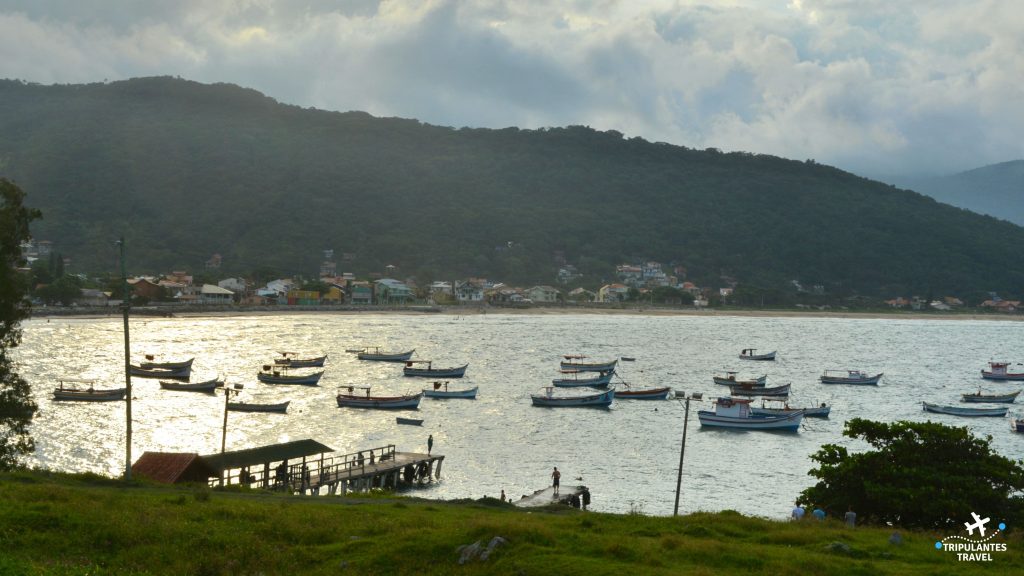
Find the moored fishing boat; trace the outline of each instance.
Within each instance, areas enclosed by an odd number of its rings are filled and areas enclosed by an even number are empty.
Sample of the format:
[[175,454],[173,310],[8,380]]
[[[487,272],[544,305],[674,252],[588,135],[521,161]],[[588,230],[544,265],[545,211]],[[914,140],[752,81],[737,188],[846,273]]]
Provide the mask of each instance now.
[[877,385],[883,374],[881,373],[871,375],[864,371],[860,370],[826,370],[819,378],[820,382],[824,384],[841,384],[864,385]]
[[561,370],[560,372],[565,375],[572,375],[572,378],[560,378],[551,380],[553,385],[559,387],[582,387],[586,386],[595,387],[605,387],[610,383],[614,374],[614,370],[599,372],[599,376],[587,377],[581,377],[580,374],[591,374],[591,372],[587,372],[575,370]]
[[[339,407],[367,408],[376,409],[416,409],[423,395],[422,392],[411,394],[395,396],[371,396],[371,386],[344,386],[336,397],[337,402]],[[365,390],[365,394],[355,394],[356,389]]]
[[773,430],[794,431],[798,430],[804,415],[802,411],[798,411],[791,414],[772,416],[755,416],[750,410],[750,399],[719,397],[715,403],[715,411],[698,411],[698,418],[702,426],[743,430]]
[[658,387],[656,388],[639,389],[637,388],[617,388],[615,395],[615,399],[656,400],[662,400],[667,399],[671,390],[669,387]]
[[1008,394],[982,394],[981,389],[977,393],[967,394],[962,394],[962,402],[971,403],[1013,403],[1018,395],[1021,393],[1021,390]]
[[[57,381],[59,386],[53,390],[54,400],[101,402],[123,400],[127,392],[126,388],[106,389],[98,389],[94,387],[95,381],[90,379],[68,378],[62,378]],[[78,386],[88,384],[85,388]]]
[[[799,411],[803,412],[805,417],[812,417],[829,418],[831,407],[825,403],[821,403],[820,406],[816,406],[805,408],[799,408],[791,407],[785,400],[768,398],[763,398],[761,407],[751,405],[750,409],[752,414],[756,416],[766,416],[792,414]],[[768,402],[778,403],[777,405],[769,407]]]
[[402,362],[408,361],[415,351],[415,349],[403,352],[388,352],[384,351],[379,347],[368,347],[360,350],[357,354],[357,358],[361,360],[379,361]]
[[754,396],[779,397],[788,396],[792,384],[790,384],[773,387],[753,386],[730,386],[730,394],[734,396]]
[[292,368],[323,367],[326,361],[327,355],[315,357],[300,357],[296,352],[279,352],[283,357],[274,359],[274,364],[280,366],[284,366]]
[[432,388],[423,389],[423,394],[425,397],[438,398],[462,398],[471,399],[476,398],[478,387],[476,386],[466,389],[449,389],[448,382],[434,382]]
[[611,388],[605,391],[592,394],[560,395],[554,395],[555,387],[544,387],[542,394],[531,394],[531,401],[534,406],[553,407],[606,407],[612,404],[615,394],[615,388]]
[[776,351],[759,354],[758,355],[755,348],[742,349],[739,359],[761,361],[774,361],[776,358]]
[[[457,367],[443,368],[434,368],[431,360],[407,360],[403,369],[403,375],[413,377],[455,378],[463,378],[469,363]],[[417,364],[426,366],[424,367],[417,367]]]
[[290,401],[280,403],[268,404],[237,402],[227,402],[227,411],[244,412],[257,412],[280,413],[286,413]]
[[161,368],[144,368],[140,365],[130,365],[129,369],[131,376],[142,378],[153,378],[182,379],[187,380],[190,376],[191,370],[191,366],[180,368],[171,369]]
[[1005,406],[993,408],[971,408],[931,404],[926,402],[922,402],[923,410],[928,412],[959,416],[972,417],[1004,417],[1010,408]]
[[396,417],[396,423],[402,425],[412,425],[419,426],[423,424],[423,419],[419,419],[402,417]]
[[287,374],[284,370],[284,366],[272,368],[268,365],[264,365],[264,370],[257,373],[257,379],[261,382],[271,384],[298,385],[317,385],[325,371],[320,371],[309,374],[295,375]]
[[1018,432],[1024,432],[1024,419],[1011,419],[1011,430]]
[[224,386],[224,380],[217,377],[213,379],[201,382],[190,383],[186,382],[164,381],[159,382],[160,387],[165,390],[182,391],[205,392],[213,391],[217,388]]
[[584,355],[577,355],[564,355],[560,365],[561,369],[566,370],[576,370],[582,372],[604,372],[614,370],[617,363],[618,359],[606,362],[584,362],[588,357]]
[[733,386],[766,386],[766,374],[752,379],[739,379],[736,372],[732,371],[727,371],[725,376],[717,375],[713,375],[713,380],[715,384]]
[[1011,363],[1007,362],[989,362],[990,370],[981,369],[981,375],[983,379],[1000,380],[1024,380],[1024,372],[1016,372],[1018,373],[1009,372],[1009,367]]
[[191,369],[194,359],[194,357],[184,361],[162,362],[154,362],[155,356],[147,354],[145,357],[146,361],[139,364],[140,368],[148,370],[158,369],[171,370],[176,370]]

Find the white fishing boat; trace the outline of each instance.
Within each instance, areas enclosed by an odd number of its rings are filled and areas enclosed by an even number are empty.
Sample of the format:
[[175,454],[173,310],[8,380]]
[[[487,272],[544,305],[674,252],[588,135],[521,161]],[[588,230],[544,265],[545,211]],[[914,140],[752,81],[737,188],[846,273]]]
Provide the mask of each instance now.
[[750,409],[751,400],[726,397],[719,397],[715,403],[715,411],[698,411],[698,416],[701,426],[746,430],[771,430],[798,431],[804,415],[802,411],[784,415],[772,416],[755,416]]
[[[761,407],[750,405],[751,413],[756,416],[767,416],[792,414],[799,411],[803,412],[805,417],[812,417],[829,418],[831,407],[824,402],[817,406],[799,408],[790,406],[787,401],[779,399],[763,398]],[[772,405],[767,404],[771,401]]]
[[1007,362],[989,362],[990,369],[981,371],[982,378],[994,380],[1024,380],[1024,372],[1009,372],[1011,363]]
[[567,376],[571,375],[571,377],[565,377],[551,380],[553,385],[559,387],[605,387],[610,383],[614,374],[614,370],[599,372],[597,376],[589,376],[593,372],[587,372],[573,369],[575,370],[560,370],[560,373]]
[[[371,386],[344,386],[339,389],[343,390],[335,397],[339,407],[346,407],[376,409],[417,409],[423,394],[422,392],[396,396],[377,396],[371,395]],[[364,390],[362,394],[356,392],[356,390]]]
[[605,362],[584,362],[588,357],[584,355],[572,354],[574,355],[564,355],[559,367],[563,370],[574,370],[582,372],[586,371],[593,372],[605,372],[614,370],[619,359]]
[[361,360],[397,362],[404,362],[409,360],[415,351],[415,349],[403,352],[389,352],[385,351],[379,347],[366,347],[357,352],[357,358]]
[[742,350],[739,356],[739,359],[761,361],[774,361],[776,358],[776,351],[759,354],[756,353],[756,349],[750,348]]
[[213,391],[217,388],[224,386],[224,380],[218,377],[212,379],[200,382],[193,383],[176,381],[160,381],[159,384],[162,389],[176,391],[209,392]]
[[263,370],[257,373],[257,379],[261,382],[271,384],[296,385],[317,385],[325,371],[320,371],[308,374],[288,374],[286,366],[276,366],[264,365]]
[[745,379],[740,379],[735,371],[728,371],[723,375],[713,375],[713,382],[718,385],[739,386],[766,386],[766,375],[762,375],[755,378]]
[[155,355],[146,354],[145,357],[145,361],[139,364],[140,368],[148,370],[158,369],[167,370],[178,370],[191,369],[194,359],[194,357],[184,361],[155,362]]
[[615,388],[611,388],[605,391],[591,394],[575,394],[571,395],[555,394],[556,388],[552,386],[543,388],[541,394],[531,394],[531,398],[533,406],[554,407],[607,407],[612,404],[615,394]]
[[643,388],[621,387],[616,390],[615,399],[626,400],[632,399],[637,400],[663,400],[667,399],[671,391],[670,387],[660,387],[641,389]]
[[1005,417],[1010,407],[1004,406],[993,408],[971,408],[931,404],[926,402],[922,402],[923,410],[928,412],[959,416],[972,417]]
[[1022,390],[1006,394],[983,394],[980,389],[977,393],[965,394],[961,394],[962,402],[969,403],[1013,403]]
[[792,384],[787,384],[773,387],[755,386],[730,386],[730,394],[733,396],[754,396],[777,397],[788,396]]
[[431,360],[407,360],[403,369],[403,375],[413,377],[455,378],[463,378],[469,363],[455,367],[440,368],[434,367]]
[[819,378],[821,383],[826,384],[874,385],[877,385],[883,375],[882,373],[871,375],[864,371],[844,369],[845,370],[826,370]]
[[280,352],[282,357],[274,359],[274,364],[280,366],[285,366],[293,368],[324,367],[327,355],[312,357],[301,357],[297,352]]
[[436,398],[451,398],[472,399],[477,397],[478,386],[465,389],[450,389],[447,382],[437,382],[433,382],[433,387],[424,389],[422,392],[425,397]]

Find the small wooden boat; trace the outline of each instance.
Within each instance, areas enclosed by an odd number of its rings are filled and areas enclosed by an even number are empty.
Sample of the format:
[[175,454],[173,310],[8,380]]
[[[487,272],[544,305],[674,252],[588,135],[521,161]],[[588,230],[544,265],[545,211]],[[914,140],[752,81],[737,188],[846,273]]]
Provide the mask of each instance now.
[[824,384],[840,384],[863,385],[877,385],[883,375],[882,373],[871,375],[864,371],[860,370],[826,370],[820,377],[820,382]]
[[194,357],[185,361],[165,362],[154,362],[155,356],[146,354],[146,361],[139,364],[140,368],[148,370],[158,369],[171,370],[191,369],[194,359]]
[[190,383],[186,382],[164,381],[159,382],[161,388],[167,390],[180,391],[209,392],[213,391],[217,388],[224,386],[224,381],[218,377],[213,379],[201,382]]
[[1007,362],[989,362],[990,370],[981,370],[982,378],[994,380],[1024,380],[1024,372],[1016,372],[1018,373],[1009,372],[1009,367],[1011,363]]
[[557,396],[553,394],[555,387],[544,387],[542,394],[531,394],[531,398],[533,406],[556,407],[606,407],[611,405],[615,396],[615,388],[593,394],[577,395],[571,395]]
[[983,394],[980,390],[976,393],[962,395],[962,402],[971,403],[1013,403],[1018,395],[1022,392],[1021,390],[1008,394],[995,394],[991,395]]
[[563,355],[564,360],[560,364],[561,369],[566,370],[571,370],[595,372],[604,372],[614,370],[617,363],[618,359],[606,362],[582,362],[588,357],[583,355]]
[[[829,418],[831,407],[824,403],[819,406],[804,408],[796,408],[792,407],[784,400],[768,398],[763,398],[761,407],[750,406],[751,413],[755,416],[773,416],[791,414],[799,411],[803,412],[805,417],[812,417]],[[781,403],[778,405],[769,407],[766,402]]]
[[271,384],[300,385],[317,385],[324,373],[324,371],[315,372],[310,374],[300,375],[291,375],[282,371],[287,369],[283,366],[273,369],[268,365],[264,365],[264,371],[258,372],[257,377],[260,382]]
[[1024,419],[1011,419],[1011,430],[1018,432],[1024,432]]
[[[63,378],[58,380],[58,387],[53,390],[54,400],[101,402],[124,400],[127,388],[107,389],[98,389],[93,386],[95,380],[74,378]],[[84,388],[78,385],[89,385]]]
[[631,362],[635,361],[635,357],[629,357],[623,356],[619,359],[625,362]]
[[770,353],[757,354],[756,349],[751,348],[742,350],[739,359],[761,361],[774,361],[776,358],[776,351],[768,352]]
[[158,368],[145,368],[140,365],[130,365],[129,369],[131,376],[142,378],[150,378],[181,379],[186,380],[190,377],[191,367],[178,368],[174,369]]
[[698,411],[698,417],[701,426],[746,430],[770,430],[797,431],[802,421],[804,413],[800,411],[785,415],[755,416],[750,409],[750,399],[743,399],[724,397],[719,397],[715,403],[715,411]]
[[227,407],[228,411],[245,412],[257,412],[280,413],[286,413],[290,401],[273,404],[266,404],[239,402],[228,402]]
[[753,379],[740,380],[737,376],[737,373],[732,371],[728,371],[725,376],[713,375],[713,380],[715,384],[733,386],[765,386],[766,382],[766,374]]
[[294,352],[279,352],[283,357],[274,359],[274,364],[280,366],[286,366],[292,368],[320,367],[324,366],[327,355],[315,357],[309,357],[303,358]]
[[760,396],[777,397],[788,396],[792,384],[790,384],[773,387],[753,386],[730,386],[730,394],[733,396]]
[[1005,406],[993,408],[969,408],[931,404],[926,402],[922,402],[923,410],[928,412],[970,417],[1004,417],[1010,408]]
[[552,379],[552,385],[559,387],[581,387],[585,386],[596,387],[605,387],[610,383],[615,370],[600,372],[598,376],[590,377],[580,377],[580,374],[589,374],[592,372],[584,372],[577,370],[561,370],[560,373],[573,376],[569,378]]
[[396,417],[396,423],[402,425],[410,425],[419,426],[423,424],[423,419],[419,419],[400,417]]
[[[459,378],[463,377],[468,366],[467,364],[458,367],[444,368],[433,368],[431,360],[407,360],[403,369],[403,375],[411,377]],[[417,367],[416,364],[425,365],[425,367]]]
[[629,399],[642,400],[663,400],[667,399],[671,390],[669,387],[657,387],[659,388],[638,389],[634,388],[616,389],[615,398],[625,400]]
[[476,398],[478,387],[476,386],[466,389],[458,389],[450,390],[448,387],[448,382],[434,382],[432,388],[423,389],[423,395],[427,397],[438,398],[466,398],[471,399]]
[[379,361],[402,362],[408,361],[415,351],[415,349],[404,352],[386,352],[378,347],[367,347],[357,353],[357,358],[361,360]]
[[[422,392],[414,394],[395,396],[371,396],[371,386],[347,386],[340,389],[346,392],[338,393],[336,399],[339,407],[367,408],[376,409],[417,409],[423,394]],[[365,390],[365,394],[355,394],[356,389]]]

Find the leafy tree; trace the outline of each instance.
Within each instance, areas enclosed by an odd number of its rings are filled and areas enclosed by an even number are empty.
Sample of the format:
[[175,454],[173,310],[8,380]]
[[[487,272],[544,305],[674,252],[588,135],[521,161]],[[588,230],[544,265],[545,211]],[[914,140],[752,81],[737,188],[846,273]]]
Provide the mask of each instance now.
[[1000,515],[1012,525],[1024,519],[1024,470],[1022,461],[1014,461],[997,454],[990,447],[991,436],[983,439],[972,436],[966,427],[952,427],[940,424],[902,421],[889,424],[856,418],[846,422],[844,436],[862,439],[876,449],[852,455],[843,445],[827,444],[810,457],[819,465],[808,474],[819,479],[817,484],[803,491],[799,498],[800,502],[824,507],[831,514],[840,515],[850,507],[865,521],[923,528],[946,528],[957,524],[974,511]]
[[51,283],[39,289],[36,294],[47,304],[54,304],[59,303],[65,306],[70,305],[81,293],[81,289],[83,284],[81,279],[72,275],[63,275]]
[[24,297],[27,292],[27,275],[20,273],[17,269],[25,264],[20,245],[31,238],[29,230],[29,223],[40,216],[39,211],[24,207],[22,203],[25,194],[15,184],[5,179],[0,179],[0,290],[0,470],[7,470],[18,466],[19,457],[34,451],[34,444],[28,429],[37,407],[32,398],[29,384],[15,372],[9,352],[21,342],[20,321],[29,315],[29,309]]

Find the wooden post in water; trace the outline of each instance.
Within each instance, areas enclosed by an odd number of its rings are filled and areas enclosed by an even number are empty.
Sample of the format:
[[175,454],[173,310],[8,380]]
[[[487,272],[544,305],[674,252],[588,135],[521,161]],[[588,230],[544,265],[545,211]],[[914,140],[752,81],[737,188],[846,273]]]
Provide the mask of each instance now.
[[683,432],[681,444],[679,465],[677,479],[677,483],[673,516],[677,516],[680,502],[681,485],[682,469],[685,450],[687,429],[688,427],[688,416],[690,405],[690,397],[685,397],[685,411]]
[[[226,381],[224,386],[225,394],[225,402],[223,423],[222,430],[222,441],[221,452],[222,458],[226,450],[226,436],[227,428],[228,408],[229,400],[232,394],[238,394],[239,390],[228,387]],[[224,486],[224,469],[221,472],[220,484]]]
[[120,262],[122,278],[122,290],[123,294],[122,301],[125,360],[126,404],[126,426],[125,481],[131,481],[131,471],[132,459],[131,455],[132,437],[132,391],[130,359],[129,314],[130,301],[129,286],[127,280],[125,260],[125,241],[122,235],[117,243],[120,248]]

